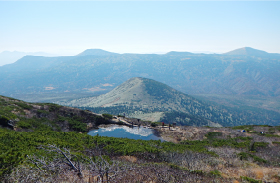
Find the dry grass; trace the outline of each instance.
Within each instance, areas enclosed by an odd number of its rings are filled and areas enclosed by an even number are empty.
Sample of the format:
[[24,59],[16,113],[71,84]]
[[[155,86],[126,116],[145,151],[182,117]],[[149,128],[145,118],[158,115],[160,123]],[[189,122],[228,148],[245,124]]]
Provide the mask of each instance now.
[[122,160],[127,161],[132,163],[136,163],[137,161],[137,157],[133,156],[120,156],[119,159]]

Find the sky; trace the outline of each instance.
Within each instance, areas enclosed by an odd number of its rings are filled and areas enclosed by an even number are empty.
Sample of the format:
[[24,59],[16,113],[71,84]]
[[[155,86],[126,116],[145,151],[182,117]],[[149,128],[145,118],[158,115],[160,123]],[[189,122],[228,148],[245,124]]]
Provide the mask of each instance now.
[[92,49],[96,48],[118,53],[165,53],[171,51],[206,52],[223,53],[242,47],[250,47],[266,51],[270,53],[280,53],[280,1],[128,1],[6,1],[0,1],[0,53],[4,51],[42,52],[60,55],[75,55],[87,49]]

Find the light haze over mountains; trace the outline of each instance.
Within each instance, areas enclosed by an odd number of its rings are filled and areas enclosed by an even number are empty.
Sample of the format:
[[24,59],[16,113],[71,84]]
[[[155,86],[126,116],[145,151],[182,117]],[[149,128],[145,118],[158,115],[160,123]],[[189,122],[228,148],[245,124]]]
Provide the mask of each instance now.
[[246,47],[222,54],[196,54],[188,52],[169,52],[165,54],[119,54],[97,49],[89,49],[75,56],[53,57],[31,56],[25,56],[14,63],[0,67],[1,85],[0,94],[4,95],[23,94],[46,93],[86,93],[107,92],[127,80],[133,77],[144,77],[156,80],[164,83],[180,91],[190,94],[226,94],[243,95],[276,96],[280,96],[280,83],[279,79],[280,61],[280,54],[274,54]]
[[[46,57],[40,56],[25,56],[12,64],[5,65],[0,67],[0,95],[2,95],[24,99],[24,95],[30,95],[33,101],[47,101],[88,109],[100,113],[106,113],[118,114],[123,110],[132,117],[156,121],[168,121],[176,119],[178,123],[185,125],[233,126],[243,124],[268,124],[275,125],[280,115],[280,109],[277,105],[277,100],[280,95],[280,54],[270,53],[261,50],[245,47],[221,54],[197,54],[189,52],[180,52],[172,51],[165,54],[118,54],[99,49],[89,49],[75,56]],[[233,101],[228,107],[218,105],[214,103],[202,102],[187,94],[196,95],[237,96],[249,98],[257,97],[275,98],[275,100],[267,106],[258,104],[257,107],[251,104],[249,106],[236,105],[237,101]],[[270,106],[276,102],[275,108]],[[33,96],[39,96],[36,100]]]
[[7,65],[5,64],[10,64],[15,62],[21,58],[28,55],[37,56],[57,56],[57,55],[45,53],[43,52],[24,52],[14,51],[12,52],[8,51],[4,51],[0,53],[0,66]]

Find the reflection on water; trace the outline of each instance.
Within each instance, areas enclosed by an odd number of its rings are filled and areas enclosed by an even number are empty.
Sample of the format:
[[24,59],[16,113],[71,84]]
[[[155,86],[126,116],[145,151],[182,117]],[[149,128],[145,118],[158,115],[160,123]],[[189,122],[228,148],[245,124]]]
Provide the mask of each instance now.
[[159,137],[154,134],[152,129],[150,129],[142,127],[138,128],[138,127],[131,128],[126,126],[121,126],[115,125],[113,126],[112,126],[104,128],[98,128],[100,129],[90,131],[88,134],[92,136],[98,135],[103,136],[113,137],[124,138],[136,139],[149,140],[159,140],[164,141],[163,139]]

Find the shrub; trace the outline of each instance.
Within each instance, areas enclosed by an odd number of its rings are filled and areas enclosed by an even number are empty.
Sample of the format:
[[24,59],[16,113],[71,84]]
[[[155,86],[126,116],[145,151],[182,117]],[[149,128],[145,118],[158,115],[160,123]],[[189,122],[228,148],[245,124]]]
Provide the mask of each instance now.
[[152,122],[151,125],[153,127],[155,127],[159,125],[155,122]]
[[271,142],[274,144],[280,145],[280,142],[276,141]]
[[49,111],[52,112],[58,111],[61,106],[60,106],[56,104],[48,104],[49,108]]
[[213,139],[219,137],[217,136],[222,136],[222,132],[210,132],[205,135],[207,138],[208,139]]
[[10,119],[5,116],[0,116],[0,125],[5,126],[7,126]]
[[15,102],[16,105],[24,109],[25,109],[29,110],[33,108],[33,107],[25,103],[19,102]]
[[255,147],[266,147],[270,144],[267,142],[256,142],[254,143]]
[[239,177],[243,180],[245,180],[249,182],[250,183],[262,183],[262,181],[255,180],[255,179],[244,176]]
[[231,127],[232,129],[236,129],[245,130],[247,132],[252,131],[254,126],[255,125],[242,125],[244,126],[239,126]]
[[265,134],[266,137],[280,137],[279,135],[269,134]]
[[240,158],[240,160],[248,160],[249,155],[247,154],[249,153],[242,152],[238,154]]
[[267,163],[267,160],[261,158],[257,156],[253,155],[249,153],[243,152],[242,152],[238,154],[241,160],[248,160],[249,157],[254,158],[252,159],[256,162],[263,163]]
[[113,119],[113,115],[105,113],[101,115],[103,116],[103,117],[107,119]]
[[221,175],[220,171],[216,170],[208,172],[211,174],[209,175],[212,175],[216,177],[221,177]]
[[77,131],[82,132],[86,132],[87,130],[87,125],[84,123],[82,121],[79,117],[73,117],[75,118],[71,118],[69,121],[69,125],[71,129]]
[[18,127],[26,129],[29,129],[33,126],[29,123],[24,121],[19,121],[17,124]]

